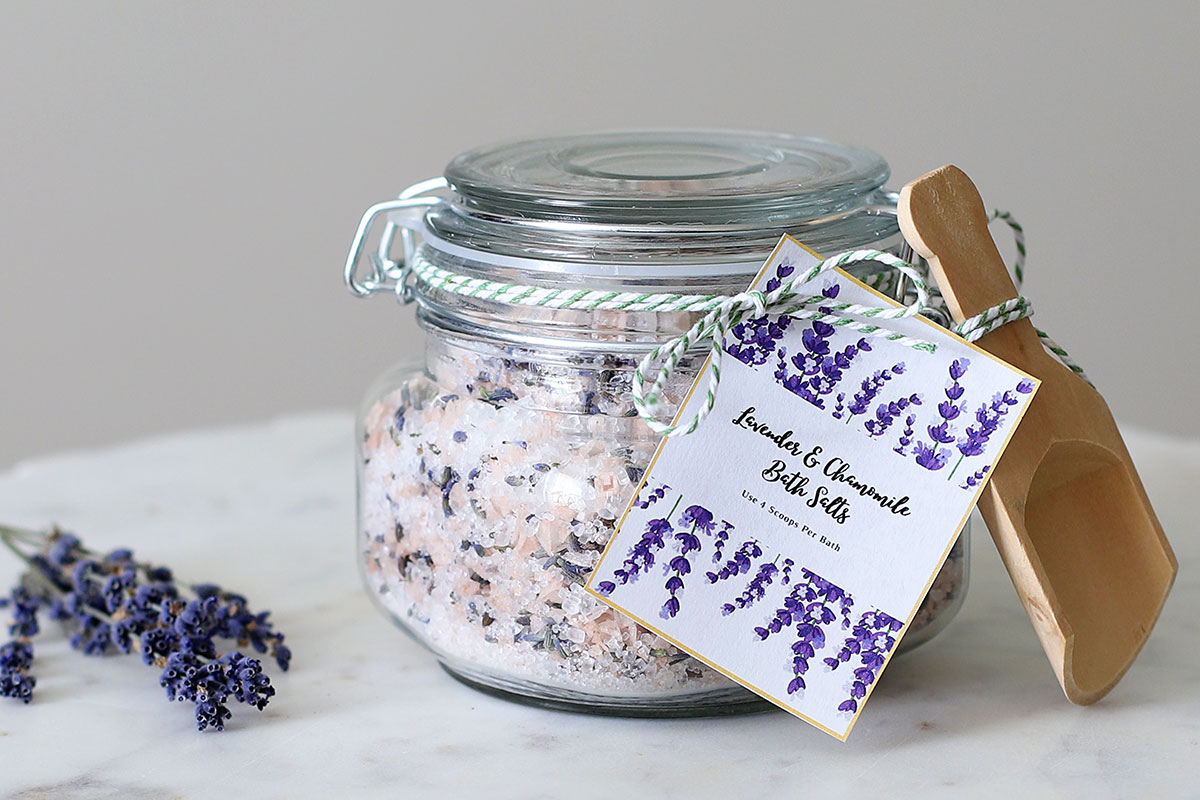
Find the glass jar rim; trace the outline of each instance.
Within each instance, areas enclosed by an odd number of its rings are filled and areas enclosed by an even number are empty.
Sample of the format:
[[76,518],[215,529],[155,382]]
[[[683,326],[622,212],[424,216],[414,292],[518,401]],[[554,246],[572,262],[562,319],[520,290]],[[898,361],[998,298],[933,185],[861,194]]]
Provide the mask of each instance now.
[[797,235],[812,246],[836,247],[887,238],[898,230],[894,218],[871,213],[891,200],[880,188],[891,174],[884,158],[870,151],[792,134],[695,130],[603,133],[516,141],[473,149],[454,157],[444,171],[452,199],[428,210],[423,223],[432,240],[481,254],[563,262],[601,262],[620,264],[690,264],[761,261],[785,232]]

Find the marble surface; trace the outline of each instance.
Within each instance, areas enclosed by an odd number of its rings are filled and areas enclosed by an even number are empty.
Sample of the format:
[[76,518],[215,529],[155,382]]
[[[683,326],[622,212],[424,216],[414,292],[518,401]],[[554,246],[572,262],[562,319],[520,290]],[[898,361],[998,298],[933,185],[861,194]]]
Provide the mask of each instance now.
[[[452,681],[428,655],[374,611],[359,584],[354,557],[352,424],[348,414],[290,418],[261,425],[183,433],[99,451],[38,459],[0,475],[0,520],[39,528],[54,520],[77,531],[97,549],[124,544],[197,580],[214,580],[247,593],[255,606],[271,608],[296,653],[292,672],[272,675],[280,693],[263,714],[239,708],[225,733],[196,733],[187,706],[167,704],[152,669],[129,657],[83,658],[53,629],[38,637],[37,697],[31,705],[0,703],[0,796],[13,798],[394,797],[548,798],[817,796],[824,797],[1200,797],[1200,649],[1198,556],[1194,503],[1200,484],[1200,442],[1180,443],[1134,431],[1126,432],[1131,449],[1180,561],[1180,576],[1159,625],[1133,670],[1104,702],[1086,709],[1066,703],[982,525],[975,532],[972,587],[962,613],[938,639],[892,664],[845,745],[778,711],[733,719],[670,721],[608,719],[539,710],[484,696]],[[0,558],[0,576],[6,587],[19,571],[16,562]]]

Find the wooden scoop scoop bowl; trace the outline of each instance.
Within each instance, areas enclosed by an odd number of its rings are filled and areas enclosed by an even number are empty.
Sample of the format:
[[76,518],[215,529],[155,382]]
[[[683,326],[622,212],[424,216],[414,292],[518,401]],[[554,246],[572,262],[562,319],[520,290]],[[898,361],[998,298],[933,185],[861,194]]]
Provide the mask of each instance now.
[[[1107,406],[1097,391],[1045,352],[1032,323],[1027,319],[1010,323],[978,340],[977,345],[1043,381],[977,504],[1069,701],[1079,704],[1092,704],[1110,691],[1134,661],[1159,616],[1178,566]],[[945,166],[903,187],[899,202],[900,228],[913,249],[926,258],[957,323],[1018,295],[990,233],[985,209],[973,182],[957,167]]]

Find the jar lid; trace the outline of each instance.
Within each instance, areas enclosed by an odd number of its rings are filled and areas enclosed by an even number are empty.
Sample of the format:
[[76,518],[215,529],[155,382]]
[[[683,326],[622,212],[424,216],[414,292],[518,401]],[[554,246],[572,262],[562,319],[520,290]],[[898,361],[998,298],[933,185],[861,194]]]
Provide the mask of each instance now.
[[817,207],[830,209],[882,186],[890,175],[886,161],[874,152],[787,134],[703,131],[612,133],[558,137],[514,142],[470,150],[454,158],[444,171],[448,183],[467,205],[499,214],[525,213],[544,218],[564,217],[591,222],[646,221],[648,217],[693,222],[759,221],[781,213],[788,216]]
[[[754,260],[768,253],[783,233],[799,234],[807,245],[829,249],[874,241],[896,233],[895,218],[856,214],[854,210],[882,202],[879,190],[891,173],[885,160],[874,152],[790,134],[710,131],[667,131],[593,134],[519,141],[474,149],[454,157],[444,174],[455,201],[430,211],[425,222],[431,235],[448,243],[490,253],[529,258],[647,263]],[[827,228],[820,236],[800,232],[816,223]]]

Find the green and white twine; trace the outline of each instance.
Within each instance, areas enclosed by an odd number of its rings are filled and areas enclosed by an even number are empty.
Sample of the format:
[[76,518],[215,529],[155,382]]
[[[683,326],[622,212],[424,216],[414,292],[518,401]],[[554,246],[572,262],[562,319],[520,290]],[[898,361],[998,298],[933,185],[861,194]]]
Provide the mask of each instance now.
[[[874,321],[913,317],[927,309],[930,293],[935,293],[922,270],[890,253],[877,250],[854,250],[823,260],[802,275],[786,281],[771,292],[749,291],[735,295],[623,292],[609,290],[552,288],[493,281],[450,271],[434,264],[421,246],[414,251],[405,269],[415,280],[433,289],[497,303],[555,309],[640,312],[704,312],[704,316],[684,333],[652,349],[635,369],[632,396],[637,413],[651,429],[664,436],[680,436],[694,431],[712,409],[720,380],[724,336],[747,315],[784,315],[807,320],[817,320],[923,351],[935,351],[935,344],[890,330]],[[907,306],[870,306],[852,303],[835,303],[823,296],[798,291],[823,273],[863,262],[875,262],[908,278],[915,291],[915,300]],[[705,398],[692,418],[671,425],[656,418],[663,390],[680,362],[691,349],[706,341],[711,342]],[[1033,308],[1025,297],[1017,297],[970,318],[951,330],[971,343],[1007,323],[1031,316]],[[1023,230],[1009,213],[996,211],[990,219],[1002,219],[1013,231],[1018,254],[1014,269],[1018,288],[1023,280],[1025,253]],[[1087,378],[1065,351],[1039,330],[1044,345],[1075,373]],[[646,375],[662,360],[649,391],[645,390]]]

